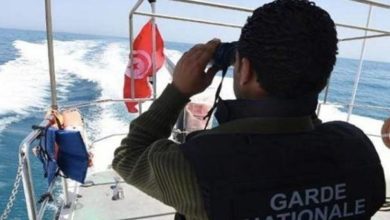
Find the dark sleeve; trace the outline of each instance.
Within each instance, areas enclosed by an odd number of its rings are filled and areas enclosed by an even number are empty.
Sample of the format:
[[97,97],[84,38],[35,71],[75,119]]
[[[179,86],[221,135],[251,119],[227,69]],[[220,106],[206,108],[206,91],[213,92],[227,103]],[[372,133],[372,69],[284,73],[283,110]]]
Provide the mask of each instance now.
[[188,216],[205,216],[202,202],[195,175],[189,163],[180,150],[178,144],[168,139],[179,114],[189,100],[184,96],[172,85],[168,85],[161,95],[151,106],[147,111],[131,122],[129,133],[122,141],[120,147],[115,150],[112,166],[126,182],[135,186],[147,194],[173,207],[180,212],[184,213]]

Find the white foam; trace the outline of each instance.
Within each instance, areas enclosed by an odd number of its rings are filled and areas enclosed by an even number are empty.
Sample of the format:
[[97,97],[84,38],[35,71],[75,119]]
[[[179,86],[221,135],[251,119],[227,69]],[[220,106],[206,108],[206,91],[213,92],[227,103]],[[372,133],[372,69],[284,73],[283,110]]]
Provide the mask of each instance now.
[[0,189],[3,188],[4,188],[8,186],[8,184],[4,182],[0,182]]
[[[21,119],[20,118],[19,116],[7,116],[9,117],[4,117],[0,118],[0,135],[1,137],[1,132],[5,129],[7,125],[17,121]],[[1,139],[0,142],[1,144]]]
[[[44,105],[44,99],[47,95],[48,79],[47,68],[39,57],[42,57],[44,53],[42,53],[44,49],[43,45],[30,43],[22,41],[14,41],[14,47],[19,50],[20,57],[15,60],[6,63],[0,67],[0,80],[1,84],[0,89],[0,133],[9,124],[17,121],[21,119],[24,114],[25,116],[30,108]],[[12,116],[6,116],[8,115],[14,115]]]
[[0,89],[0,98],[1,102],[0,109],[0,114],[10,113],[25,114],[29,108],[36,106],[40,106],[44,104],[44,98],[47,93],[45,90],[48,86],[48,78],[47,63],[42,59],[44,54],[44,45],[40,44],[35,44],[22,41],[15,41],[14,44],[15,48],[19,50],[20,57],[15,60],[6,63],[0,67],[0,82],[2,82]]
[[[59,72],[74,74],[78,78],[87,80],[97,82],[102,89],[102,96],[99,98],[120,98],[122,95],[123,77],[123,73],[126,66],[127,55],[124,54],[125,48],[115,42],[105,47],[103,53],[95,55],[91,61],[86,61],[83,53],[79,52],[74,53],[75,56],[67,56],[64,54],[63,60],[60,56],[57,60]],[[63,47],[69,47],[66,42]]]
[[[67,92],[67,87],[71,86],[74,81],[80,79],[96,82],[101,89],[102,93],[98,99],[109,98],[117,99],[122,97],[123,83],[123,74],[126,66],[128,54],[127,46],[125,44],[115,43],[104,45],[101,42],[95,41],[76,40],[78,41],[54,41],[55,66],[58,92],[63,94]],[[17,121],[26,117],[32,108],[44,109],[49,105],[48,101],[50,97],[50,86],[48,70],[47,53],[47,48],[45,42],[39,43],[32,43],[18,40],[14,42],[14,46],[18,51],[19,57],[0,66],[0,81],[5,83],[0,89],[0,117],[3,116],[0,120],[0,132],[9,124]],[[93,121],[96,132],[93,134],[94,138],[98,138],[115,133],[122,133],[127,131],[128,123],[115,117],[114,111],[110,105],[103,106],[101,114],[95,116]],[[111,163],[107,156],[106,148],[97,149],[96,157],[100,158],[108,163]],[[118,141],[113,140],[106,144],[115,148],[119,145]],[[93,54],[97,49],[102,48],[102,52]],[[92,55],[94,57],[86,59],[86,55]],[[9,114],[17,116],[5,116]]]
[[[113,153],[116,148],[119,147],[121,139],[125,136],[115,136],[102,141],[95,144],[92,150],[94,157],[93,161],[94,161],[93,171],[96,172],[107,170],[111,165],[112,160],[114,155]],[[98,128],[96,133],[95,140],[102,138],[107,137],[113,134],[120,134],[128,132],[128,123],[125,121],[117,119],[113,114],[113,112],[108,108],[104,108],[100,116],[95,123]]]
[[[50,85],[48,69],[47,48],[45,43],[32,43],[20,40],[16,40],[13,44],[18,51],[19,57],[0,66],[0,82],[2,82],[0,89],[0,117],[3,116],[0,121],[2,126],[0,130],[5,128],[9,124],[21,119],[27,115],[33,108],[44,109],[49,105],[48,101],[50,96]],[[83,57],[91,46],[95,44],[91,41],[79,41],[65,42],[55,41],[56,73],[58,87],[60,92],[66,92],[66,87],[72,84],[65,72],[62,72],[64,66],[79,66],[83,61]],[[17,118],[13,117],[13,120],[4,117],[7,113],[19,116]]]
[[169,49],[165,49],[164,52],[167,58],[168,57],[173,63],[177,63],[180,58],[181,58],[182,54],[180,51]]

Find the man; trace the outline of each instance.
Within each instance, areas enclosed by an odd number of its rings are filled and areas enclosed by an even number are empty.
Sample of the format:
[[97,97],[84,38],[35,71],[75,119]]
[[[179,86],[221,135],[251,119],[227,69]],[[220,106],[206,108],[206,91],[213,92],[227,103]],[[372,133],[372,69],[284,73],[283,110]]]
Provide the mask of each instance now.
[[148,110],[131,123],[129,133],[115,152],[113,167],[126,181],[153,197],[173,207],[187,219],[242,219],[268,220],[273,219],[297,220],[302,219],[369,219],[380,207],[384,199],[384,175],[378,156],[371,142],[358,128],[344,122],[321,123],[315,116],[318,94],[325,86],[335,63],[337,51],[337,36],[334,23],[327,12],[305,0],[277,0],[256,9],[243,28],[238,44],[234,70],[234,91],[238,100],[220,101],[215,112],[220,126],[194,135],[185,143],[180,145],[168,139],[179,114],[192,96],[205,90],[210,84],[216,72],[215,67],[204,71],[221,41],[215,39],[205,44],[198,44],[182,56],[175,68],[172,82]]

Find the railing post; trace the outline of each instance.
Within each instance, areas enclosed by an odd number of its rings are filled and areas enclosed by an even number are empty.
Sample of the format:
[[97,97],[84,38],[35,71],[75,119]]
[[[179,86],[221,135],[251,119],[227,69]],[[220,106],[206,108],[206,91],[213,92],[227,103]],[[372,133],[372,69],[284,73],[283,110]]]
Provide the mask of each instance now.
[[62,181],[62,185],[64,196],[64,203],[63,207],[67,209],[68,208],[70,208],[71,204],[69,197],[68,190],[68,186],[67,179],[64,177],[62,177],[61,180]]
[[[348,111],[347,120],[349,123],[350,117],[351,115],[354,107],[357,91],[363,67],[365,51],[366,49],[366,38],[364,38],[363,41],[361,50],[360,59],[358,70],[355,78],[354,85],[352,93],[352,97],[350,102]],[[366,28],[368,28],[370,23],[372,11],[372,5],[370,5],[369,8],[367,20],[366,24]],[[365,37],[368,35],[368,31],[366,30],[364,35]]]
[[152,17],[151,16],[152,30],[152,71],[153,77],[152,75],[153,85],[153,98],[156,99],[157,97],[157,79],[156,68],[157,70],[156,63],[156,31],[155,16],[156,10],[155,3],[156,5],[156,0],[149,0],[149,1],[151,5]]
[[28,152],[29,146],[25,143],[24,142],[23,147],[26,151],[21,151],[20,154],[20,162],[22,165],[22,177],[24,196],[25,194],[27,212],[29,220],[36,220],[37,218],[37,212],[33,182],[31,176],[30,162],[29,159]]
[[[31,168],[29,154],[31,145],[34,140],[41,134],[42,130],[34,130],[23,140],[19,147],[19,161],[22,166],[22,177],[24,196],[25,194],[27,212],[29,220],[34,220],[38,219],[37,213],[38,215],[37,209],[34,190],[33,182],[31,174]],[[48,126],[48,122],[49,121],[45,120],[40,123],[39,127],[44,127]]]
[[318,104],[317,113],[316,113],[318,117],[319,117],[321,110],[322,105],[325,105],[327,102],[327,98],[328,98],[330,83],[331,79],[331,75],[328,80],[328,82],[325,88],[324,98],[323,103],[320,103]]
[[[135,97],[135,84],[134,80],[133,59],[133,40],[134,36],[133,17],[134,13],[139,7],[143,2],[145,0],[138,0],[137,2],[131,10],[130,9],[129,16],[129,46],[130,52],[129,56],[130,62],[130,66],[131,84],[131,94],[130,96],[133,100]],[[139,103],[139,107],[142,108],[142,107]]]

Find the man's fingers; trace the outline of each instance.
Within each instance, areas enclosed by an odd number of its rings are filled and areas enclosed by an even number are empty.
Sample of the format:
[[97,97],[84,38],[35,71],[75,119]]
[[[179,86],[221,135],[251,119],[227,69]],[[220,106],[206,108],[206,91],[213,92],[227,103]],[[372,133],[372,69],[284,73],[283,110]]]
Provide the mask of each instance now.
[[205,73],[205,69],[207,65],[210,61],[216,49],[220,43],[219,39],[215,39],[205,44],[198,44],[193,47],[182,56],[178,62],[174,70],[172,83],[178,88],[180,92],[189,97],[193,95],[203,91],[209,86],[218,70],[216,67],[212,67],[207,70],[207,73]]
[[390,148],[390,136],[384,136],[386,135],[390,135],[390,118],[386,120],[383,125],[381,130],[381,134],[384,135],[382,138],[383,141],[386,146]]
[[199,61],[204,67],[209,63],[213,56],[217,47],[219,46],[220,42],[220,40],[218,39],[214,39],[205,44],[204,48],[203,53],[200,54]]
[[189,56],[192,57],[199,57],[202,52],[205,48],[205,44],[198,44],[194,45],[189,51],[187,51]]
[[189,51],[189,52],[193,52],[199,50],[203,48],[205,44],[197,44],[193,46]]
[[202,65],[202,69],[203,67],[204,69],[207,64],[212,58],[216,48],[217,48],[220,43],[220,40],[218,39],[214,39],[204,44],[197,44],[192,47],[188,52],[188,57],[190,57],[195,60]]

